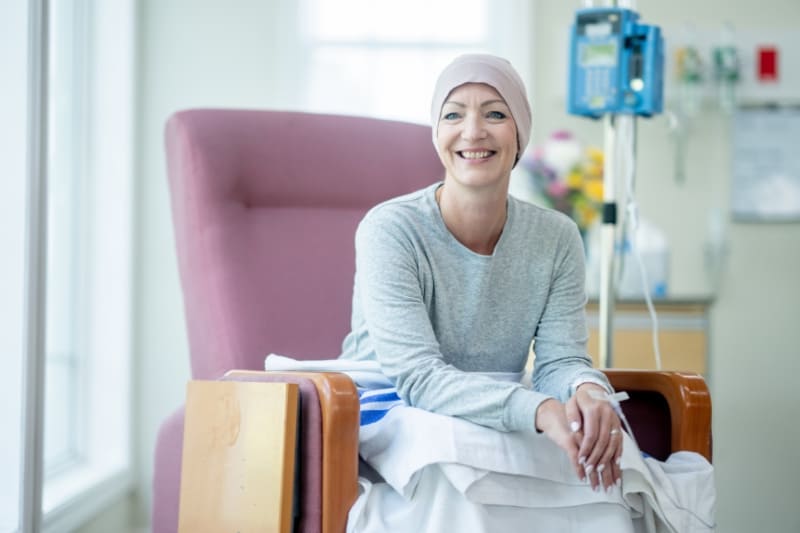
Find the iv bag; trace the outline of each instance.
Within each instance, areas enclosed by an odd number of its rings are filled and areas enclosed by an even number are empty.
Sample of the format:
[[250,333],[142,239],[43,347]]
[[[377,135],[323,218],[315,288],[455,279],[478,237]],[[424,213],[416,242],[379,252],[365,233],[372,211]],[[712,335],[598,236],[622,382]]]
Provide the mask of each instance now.
[[[644,266],[649,294],[654,298],[664,298],[668,295],[670,251],[668,241],[664,232],[644,218],[640,218],[635,242]],[[624,299],[644,299],[644,288],[640,269],[628,236],[624,242],[617,246],[615,261],[617,270],[622,276],[617,277],[616,290],[617,297]],[[587,295],[591,298],[599,297],[601,260],[600,255],[600,225],[596,225],[587,235],[587,271],[586,285]]]

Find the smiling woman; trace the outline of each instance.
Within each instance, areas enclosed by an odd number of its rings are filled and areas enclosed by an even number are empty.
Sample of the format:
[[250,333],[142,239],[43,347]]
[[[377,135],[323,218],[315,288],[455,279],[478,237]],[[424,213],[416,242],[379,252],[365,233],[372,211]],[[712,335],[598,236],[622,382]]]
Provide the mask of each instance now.
[[[443,105],[436,133],[437,150],[443,159],[448,176],[457,179],[457,174],[448,167],[461,163],[466,165],[462,171],[465,178],[471,173],[479,172],[486,178],[500,179],[510,176],[511,169],[518,158],[519,150],[516,127],[508,106],[496,90],[491,86],[484,84],[466,84],[454,90]],[[493,173],[486,167],[494,167]]]
[[[442,107],[441,116],[435,129],[437,151],[446,171],[445,181],[446,185],[436,191],[445,224],[460,242],[477,253],[491,255],[505,223],[506,217],[504,206],[510,181],[510,172],[518,157],[519,149],[516,125],[507,104],[493,87],[480,83],[468,83],[453,90]],[[495,199],[499,209],[476,208],[480,203],[480,198],[488,195]],[[472,223],[466,222],[465,218],[475,218]],[[474,228],[480,228],[479,233],[474,232]]]
[[[440,425],[466,421],[491,435],[512,433],[530,446],[521,455],[543,457],[566,475],[561,481],[583,493],[619,490],[622,443],[619,420],[605,396],[613,391],[604,374],[594,368],[586,351],[585,303],[583,246],[576,225],[562,214],[509,196],[510,173],[528,144],[531,128],[531,111],[524,84],[508,60],[487,54],[464,54],[453,60],[438,77],[432,98],[431,115],[433,141],[446,171],[443,181],[378,204],[363,217],[356,232],[356,269],[352,303],[352,329],[343,342],[341,359],[376,362],[401,401],[425,414],[441,416]],[[441,516],[430,508],[429,495],[388,505],[382,493],[392,481],[387,478],[362,492],[351,516],[353,531],[407,530],[412,527],[414,509],[434,521]],[[469,503],[470,498],[456,495],[445,512],[470,517],[470,531],[497,531],[505,528],[497,517],[512,512]],[[416,495],[447,490],[450,482],[434,473],[421,475]],[[515,529],[547,517],[540,497],[526,500],[537,510],[520,517]],[[488,445],[452,436],[433,438],[426,444],[434,448],[444,442],[469,449]],[[533,342],[537,348],[531,388],[524,385],[521,379]],[[602,518],[632,524],[627,508],[618,507]],[[557,530],[564,517],[558,504],[544,529]],[[584,530],[596,530],[595,516],[578,523]],[[397,523],[391,524],[392,508],[401,510]],[[370,523],[369,515],[381,516],[380,527]]]
[[[466,54],[455,58],[438,77],[431,104],[432,138],[446,170],[444,181],[375,206],[360,222],[356,235],[356,273],[353,301],[352,330],[344,340],[342,358],[377,361],[405,403],[426,411],[459,418],[505,432],[538,430],[561,448],[578,475],[593,487],[610,489],[620,478],[621,441],[611,437],[619,433],[619,423],[609,404],[592,397],[591,392],[604,394],[612,389],[602,373],[593,368],[586,351],[585,301],[583,249],[576,226],[563,215],[509,197],[510,172],[529,142],[532,115],[523,82],[508,60],[487,54]],[[533,341],[537,345],[532,390],[513,380],[504,382],[487,375],[522,373]]]

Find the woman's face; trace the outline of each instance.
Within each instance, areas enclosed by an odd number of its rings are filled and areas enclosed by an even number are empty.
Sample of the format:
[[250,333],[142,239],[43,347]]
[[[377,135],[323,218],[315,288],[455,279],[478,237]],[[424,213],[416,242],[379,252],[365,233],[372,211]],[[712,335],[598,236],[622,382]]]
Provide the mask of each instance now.
[[493,87],[480,83],[467,83],[454,89],[445,101],[440,114],[437,135],[437,144],[440,158],[446,170],[447,177],[467,186],[477,187],[507,183],[517,155],[517,138],[516,125],[506,103]]

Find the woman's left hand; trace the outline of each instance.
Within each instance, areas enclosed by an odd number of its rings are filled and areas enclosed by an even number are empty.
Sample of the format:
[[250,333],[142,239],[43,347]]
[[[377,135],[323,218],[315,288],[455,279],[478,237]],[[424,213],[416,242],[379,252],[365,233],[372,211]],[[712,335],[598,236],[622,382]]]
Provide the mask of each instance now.
[[579,447],[578,457],[585,474],[594,490],[601,486],[608,490],[621,479],[621,471],[619,461],[622,451],[622,433],[621,422],[608,401],[593,398],[589,391],[596,390],[604,395],[608,392],[602,387],[593,383],[582,383],[566,404],[566,416]]

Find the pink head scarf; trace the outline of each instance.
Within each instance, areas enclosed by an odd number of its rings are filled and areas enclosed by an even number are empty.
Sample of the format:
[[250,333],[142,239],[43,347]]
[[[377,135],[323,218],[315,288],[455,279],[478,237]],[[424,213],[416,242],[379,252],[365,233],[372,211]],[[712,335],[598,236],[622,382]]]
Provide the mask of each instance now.
[[431,107],[431,120],[434,146],[438,149],[436,140],[439,120],[442,106],[453,89],[467,83],[483,83],[491,86],[498,92],[508,106],[517,129],[518,150],[517,161],[521,156],[530,140],[532,117],[524,83],[509,61],[496,56],[485,54],[466,54],[456,58],[440,74],[435,87]]

